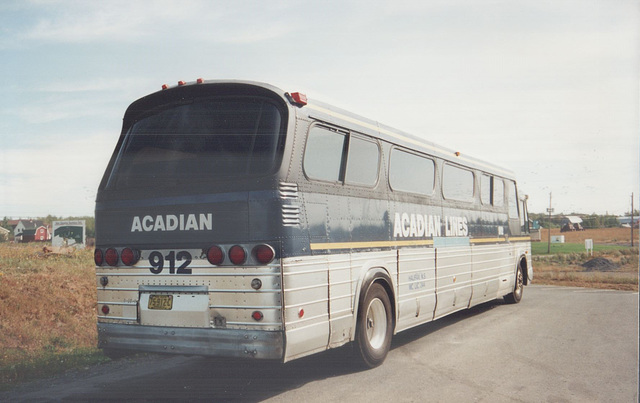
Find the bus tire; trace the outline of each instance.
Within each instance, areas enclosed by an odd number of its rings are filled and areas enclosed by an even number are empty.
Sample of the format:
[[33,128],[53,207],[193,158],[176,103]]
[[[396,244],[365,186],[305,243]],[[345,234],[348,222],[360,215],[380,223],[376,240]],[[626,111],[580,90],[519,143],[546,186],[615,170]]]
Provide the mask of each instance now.
[[385,359],[390,349],[392,334],[392,316],[390,300],[388,295],[384,287],[377,283],[373,283],[368,289],[358,312],[356,328],[356,349],[362,364],[367,368],[373,368],[379,366]]
[[518,265],[516,275],[516,280],[514,288],[512,292],[504,296],[504,301],[510,304],[515,304],[520,302],[522,298],[524,286],[524,274],[521,265]]

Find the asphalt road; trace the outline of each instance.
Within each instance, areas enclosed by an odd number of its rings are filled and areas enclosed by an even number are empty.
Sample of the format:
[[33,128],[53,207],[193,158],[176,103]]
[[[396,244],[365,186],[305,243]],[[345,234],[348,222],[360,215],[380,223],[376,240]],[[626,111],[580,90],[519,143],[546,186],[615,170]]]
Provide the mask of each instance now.
[[348,365],[348,348],[342,348],[282,365],[251,361],[233,362],[192,357],[152,355],[128,358],[60,375],[52,379],[30,383],[8,392],[0,393],[0,401],[192,401],[351,402],[423,402],[427,401],[486,402],[514,401],[535,402],[590,402],[595,401],[638,402],[638,293],[544,286],[528,286],[520,305],[506,305],[500,300],[413,329],[395,336],[391,352],[383,365],[373,370],[359,371]]

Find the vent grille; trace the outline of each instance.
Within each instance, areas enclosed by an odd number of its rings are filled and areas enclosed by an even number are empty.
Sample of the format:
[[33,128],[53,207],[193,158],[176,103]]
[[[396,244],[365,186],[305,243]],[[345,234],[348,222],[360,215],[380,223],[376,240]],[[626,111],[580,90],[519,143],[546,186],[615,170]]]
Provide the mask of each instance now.
[[[300,207],[296,205],[282,204],[282,213],[283,225],[287,227],[296,227],[300,225]],[[298,186],[294,183],[290,183],[280,182],[279,187],[280,198],[284,200],[293,200],[298,199]]]
[[291,227],[298,226],[300,225],[300,207],[292,205],[283,205],[282,208],[283,225]]
[[279,187],[280,197],[283,199],[297,199],[298,197],[298,188],[297,184],[293,183],[290,183],[280,182]]

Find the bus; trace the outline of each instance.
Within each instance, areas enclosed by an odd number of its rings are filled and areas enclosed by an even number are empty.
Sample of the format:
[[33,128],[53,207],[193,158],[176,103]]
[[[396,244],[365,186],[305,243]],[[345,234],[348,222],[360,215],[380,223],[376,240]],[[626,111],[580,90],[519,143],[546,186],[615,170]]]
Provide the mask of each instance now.
[[526,197],[519,194],[513,172],[305,96],[299,92],[285,92],[269,84],[245,81],[199,80],[167,86],[132,103],[125,112],[122,130],[98,190],[96,202],[96,270],[98,343],[108,356],[137,351],[238,358],[288,361],[352,343],[355,358],[366,367],[376,367],[385,361],[393,334],[500,297],[510,303],[518,303],[533,277]]

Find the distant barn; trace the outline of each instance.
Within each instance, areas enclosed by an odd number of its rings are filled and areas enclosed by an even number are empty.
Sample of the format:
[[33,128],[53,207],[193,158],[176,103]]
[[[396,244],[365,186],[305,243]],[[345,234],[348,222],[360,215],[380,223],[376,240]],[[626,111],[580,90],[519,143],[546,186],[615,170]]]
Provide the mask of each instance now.
[[576,231],[583,231],[582,222],[583,222],[581,218],[577,216],[566,216],[562,219],[561,228],[561,232]]

